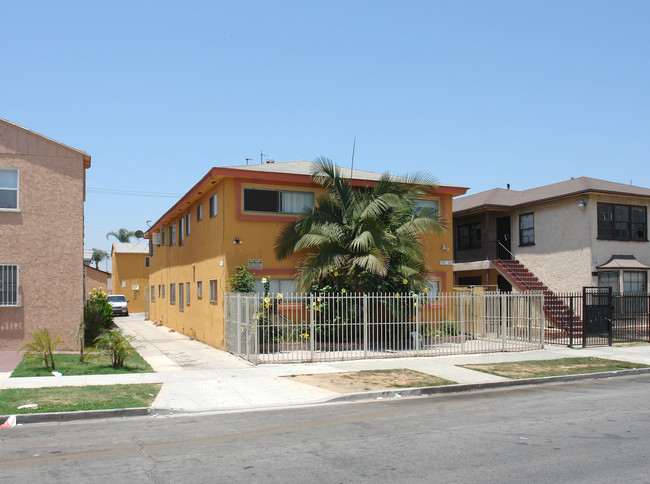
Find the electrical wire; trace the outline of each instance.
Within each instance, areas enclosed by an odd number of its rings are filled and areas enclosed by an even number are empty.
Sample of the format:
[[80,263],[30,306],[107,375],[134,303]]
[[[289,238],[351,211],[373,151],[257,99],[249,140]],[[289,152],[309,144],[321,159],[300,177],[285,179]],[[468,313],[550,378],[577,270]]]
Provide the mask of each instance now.
[[127,196],[151,197],[166,198],[180,198],[182,194],[158,192],[133,191],[127,190],[109,189],[88,187],[86,192],[102,194],[104,195]]

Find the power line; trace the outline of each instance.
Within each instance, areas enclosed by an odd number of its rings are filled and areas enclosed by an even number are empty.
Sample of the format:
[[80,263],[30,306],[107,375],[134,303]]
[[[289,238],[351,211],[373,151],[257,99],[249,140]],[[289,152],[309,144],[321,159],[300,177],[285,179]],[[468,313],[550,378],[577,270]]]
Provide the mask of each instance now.
[[88,187],[87,192],[107,195],[124,196],[154,197],[163,198],[180,198],[182,194],[159,192],[132,191],[128,190],[109,189],[99,188],[94,188]]

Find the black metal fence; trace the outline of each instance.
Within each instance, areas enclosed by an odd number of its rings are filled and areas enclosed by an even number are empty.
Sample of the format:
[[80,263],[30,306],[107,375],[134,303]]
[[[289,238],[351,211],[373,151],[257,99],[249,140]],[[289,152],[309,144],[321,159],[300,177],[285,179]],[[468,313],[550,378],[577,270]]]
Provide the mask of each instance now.
[[545,343],[572,346],[608,345],[625,342],[650,342],[650,295],[646,293],[614,293],[604,294],[601,287],[599,292],[590,292],[586,290],[595,288],[585,288],[584,293],[553,294],[546,297],[545,302],[546,329],[545,334]]

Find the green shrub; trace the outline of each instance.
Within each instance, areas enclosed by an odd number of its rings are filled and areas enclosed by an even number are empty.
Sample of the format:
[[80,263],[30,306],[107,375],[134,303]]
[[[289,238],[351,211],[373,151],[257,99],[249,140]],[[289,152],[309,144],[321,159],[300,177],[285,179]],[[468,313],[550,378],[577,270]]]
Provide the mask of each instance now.
[[54,370],[55,366],[54,349],[59,345],[64,344],[64,342],[59,336],[53,340],[47,329],[42,328],[35,331],[32,335],[32,341],[23,345],[21,348],[25,353],[24,357],[28,359],[41,359],[44,367],[48,370]]
[[253,274],[248,271],[245,266],[237,266],[236,271],[228,280],[232,292],[247,293],[254,292],[256,284]]
[[95,289],[90,293],[84,309],[84,324],[83,333],[85,346],[91,346],[96,338],[104,331],[110,330],[113,323],[113,313],[112,306],[109,304],[107,295],[100,286],[99,290]]
[[113,368],[122,368],[126,359],[134,354],[135,350],[131,345],[134,339],[134,337],[130,335],[124,335],[120,329],[115,329],[104,332],[94,340],[98,350],[110,357]]

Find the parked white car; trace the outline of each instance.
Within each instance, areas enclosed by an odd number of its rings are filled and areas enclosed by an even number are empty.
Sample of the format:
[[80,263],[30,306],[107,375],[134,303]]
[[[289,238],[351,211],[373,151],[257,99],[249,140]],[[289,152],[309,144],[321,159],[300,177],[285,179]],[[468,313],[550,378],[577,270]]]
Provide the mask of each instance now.
[[124,295],[108,295],[108,303],[112,306],[113,310],[113,315],[119,315],[128,316],[128,301]]

